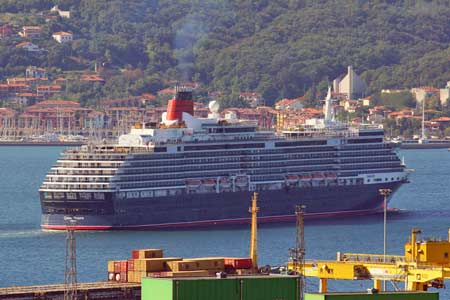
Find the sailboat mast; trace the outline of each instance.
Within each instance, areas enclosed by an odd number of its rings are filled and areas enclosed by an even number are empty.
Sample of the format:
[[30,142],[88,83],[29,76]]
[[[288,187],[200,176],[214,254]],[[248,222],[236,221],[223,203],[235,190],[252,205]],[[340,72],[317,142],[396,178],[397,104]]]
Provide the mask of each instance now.
[[422,140],[426,138],[425,135],[425,128],[424,124],[425,116],[425,97],[422,101],[422,129],[421,136]]

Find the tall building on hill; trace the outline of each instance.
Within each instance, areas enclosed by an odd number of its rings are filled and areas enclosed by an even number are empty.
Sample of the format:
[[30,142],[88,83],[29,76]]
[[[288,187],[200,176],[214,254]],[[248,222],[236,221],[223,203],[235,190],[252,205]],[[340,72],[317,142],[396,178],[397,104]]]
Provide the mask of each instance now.
[[340,94],[345,94],[348,99],[354,99],[365,96],[367,90],[367,86],[365,82],[354,72],[352,66],[348,66],[348,71],[346,75],[340,76],[333,81],[333,88],[335,93]]

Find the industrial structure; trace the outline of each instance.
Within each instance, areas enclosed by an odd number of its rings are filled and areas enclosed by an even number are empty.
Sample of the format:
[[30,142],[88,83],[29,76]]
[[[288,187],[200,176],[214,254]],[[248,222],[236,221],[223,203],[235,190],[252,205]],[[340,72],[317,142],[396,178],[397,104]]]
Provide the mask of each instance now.
[[[375,290],[382,291],[382,281],[391,281],[395,288],[399,290],[398,283],[404,283],[406,291],[427,291],[428,288],[445,288],[444,281],[450,278],[450,229],[448,240],[427,239],[419,241],[417,235],[422,232],[418,229],[412,229],[410,241],[406,242],[404,255],[389,255],[369,254],[343,253],[337,252],[337,260],[317,260],[305,262],[304,276],[316,277],[320,280],[319,293],[327,293],[327,283],[329,279],[342,280],[373,280]],[[299,270],[291,261],[288,265],[288,269],[294,271]]]

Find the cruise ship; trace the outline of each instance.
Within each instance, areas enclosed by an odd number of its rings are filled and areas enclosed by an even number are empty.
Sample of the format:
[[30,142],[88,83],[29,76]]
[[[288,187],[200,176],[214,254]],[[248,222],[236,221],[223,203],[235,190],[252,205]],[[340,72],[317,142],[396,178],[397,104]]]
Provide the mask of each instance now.
[[77,221],[69,226],[78,230],[153,229],[247,223],[249,219],[248,206],[253,192],[259,192],[260,222],[275,222],[295,219],[294,207],[300,204],[306,206],[307,217],[328,217],[369,214],[382,211],[384,200],[378,189],[391,189],[394,193],[408,178],[408,171],[390,145],[384,142],[383,128],[367,127],[352,128],[335,122],[332,111],[330,90],[325,103],[325,118],[312,120],[302,128],[279,133],[259,130],[254,122],[239,120],[232,113],[220,118],[218,103],[213,101],[209,105],[210,113],[208,118],[194,118],[192,90],[179,86],[173,99],[169,100],[168,107],[159,124],[136,124],[128,134],[120,136],[116,144],[94,144],[65,150],[45,178],[40,188],[40,197],[42,212],[41,228],[51,230],[67,229],[68,219]]

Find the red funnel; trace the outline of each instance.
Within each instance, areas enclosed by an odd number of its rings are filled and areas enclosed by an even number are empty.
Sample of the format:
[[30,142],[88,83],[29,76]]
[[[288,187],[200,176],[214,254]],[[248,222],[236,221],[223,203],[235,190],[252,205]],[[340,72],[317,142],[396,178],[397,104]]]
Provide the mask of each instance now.
[[166,120],[178,120],[180,123],[182,120],[182,113],[185,112],[193,116],[194,114],[194,110],[192,90],[188,88],[182,87],[175,87],[176,94],[174,99],[169,100],[167,110],[167,115]]

